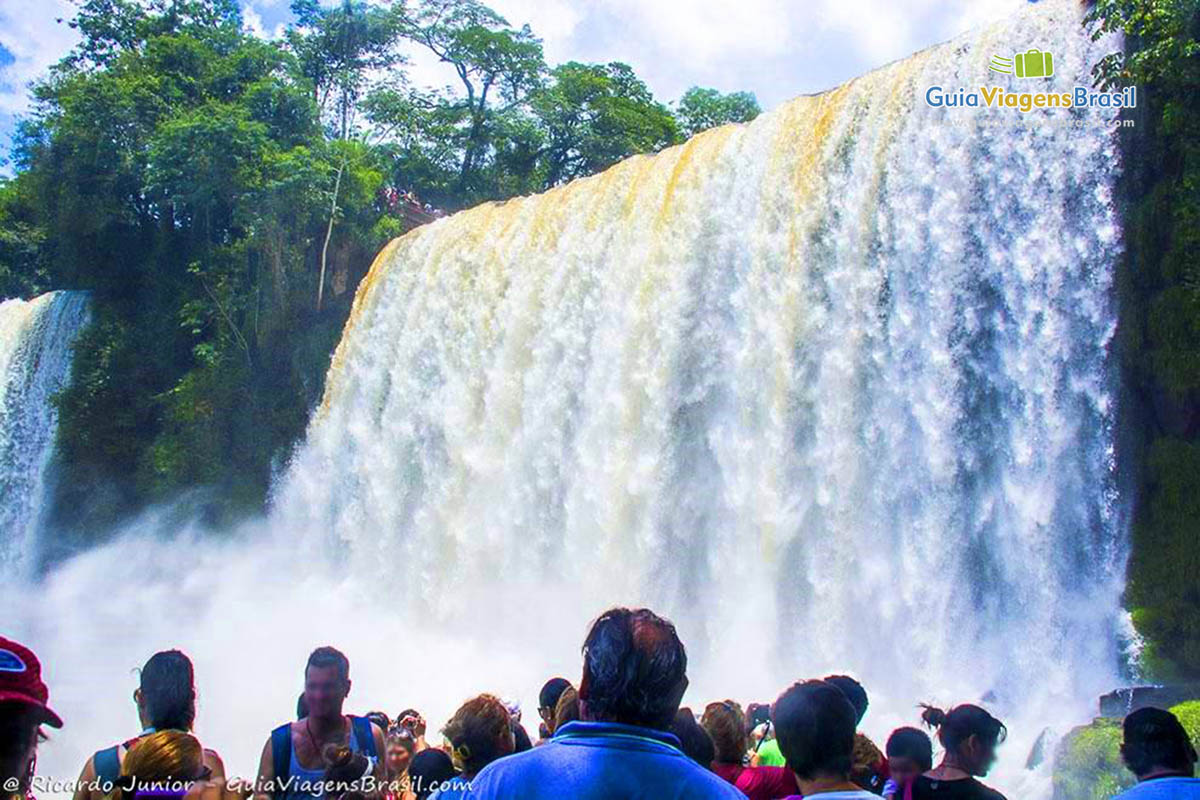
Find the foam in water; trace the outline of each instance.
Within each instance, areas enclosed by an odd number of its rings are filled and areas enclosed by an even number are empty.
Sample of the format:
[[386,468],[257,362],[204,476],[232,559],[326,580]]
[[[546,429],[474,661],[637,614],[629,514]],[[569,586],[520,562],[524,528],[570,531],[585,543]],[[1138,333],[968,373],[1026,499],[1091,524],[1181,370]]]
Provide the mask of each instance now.
[[0,569],[5,575],[28,577],[37,561],[39,514],[43,505],[46,470],[52,454],[57,415],[51,400],[69,378],[72,342],[88,320],[86,293],[61,291],[44,294],[29,301],[13,299],[0,302],[0,499]]
[[133,668],[159,648],[181,645],[195,657],[201,694],[198,731],[239,775],[252,773],[269,728],[292,715],[305,655],[314,645],[338,643],[352,658],[351,709],[421,707],[437,727],[461,700],[483,689],[523,699],[529,710],[545,677],[577,677],[586,622],[612,603],[647,603],[675,619],[691,654],[690,706],[721,697],[768,701],[793,680],[842,670],[860,676],[873,696],[865,727],[880,742],[894,725],[914,722],[917,701],[986,701],[1012,730],[993,782],[1014,797],[1048,797],[1047,771],[1023,769],[1033,740],[1089,717],[1096,695],[1115,681],[1124,525],[1114,467],[1113,270],[1121,239],[1111,194],[1119,162],[1107,111],[1010,112],[927,108],[924,88],[1019,83],[987,71],[991,54],[1052,48],[1058,75],[1037,88],[1068,92],[1115,43],[1087,38],[1078,2],[1054,2],[896,63],[821,95],[799,98],[747,125],[721,127],[653,157],[640,157],[543,195],[475,208],[424,227],[386,247],[363,284],[306,442],[276,490],[270,518],[225,537],[168,527],[156,511],[114,542],[63,564],[16,608],[17,629],[39,648],[68,727],[43,749],[42,772],[71,775],[89,751],[131,734]]

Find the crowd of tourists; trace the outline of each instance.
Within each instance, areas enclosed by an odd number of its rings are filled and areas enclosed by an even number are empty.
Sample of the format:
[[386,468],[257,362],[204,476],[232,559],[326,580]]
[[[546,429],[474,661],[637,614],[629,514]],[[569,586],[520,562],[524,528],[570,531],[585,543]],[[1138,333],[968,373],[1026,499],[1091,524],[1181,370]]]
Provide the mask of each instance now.
[[380,190],[379,198],[390,213],[397,214],[404,210],[424,215],[430,218],[440,218],[446,214],[442,209],[436,208],[427,202],[423,203],[412,189],[402,190],[389,186]]
[[[869,705],[866,690],[844,674],[794,682],[771,703],[742,706],[730,698],[710,703],[699,713],[680,705],[688,684],[686,651],[671,622],[646,609],[613,608],[594,620],[583,644],[583,667],[578,686],[561,677],[548,680],[540,691],[536,741],[528,735],[519,707],[486,693],[466,700],[433,737],[417,709],[349,716],[344,709],[351,687],[349,659],[334,647],[320,647],[308,657],[295,719],[279,724],[264,741],[255,780],[230,780],[221,757],[194,736],[196,693],[192,662],[177,649],[157,653],[142,667],[134,698],[142,731],[127,740],[97,750],[83,765],[73,800],[427,800],[692,800],[696,798],[768,800],[816,797],[822,800],[1005,800],[1003,795],[983,783],[1007,734],[1003,723],[982,707],[966,703],[947,710],[924,705],[920,718],[942,746],[936,765],[932,737],[920,727],[901,727],[888,736],[882,751],[858,729]],[[5,800],[26,800],[34,795],[36,755],[44,727],[61,728],[64,721],[51,709],[38,658],[23,645],[0,637],[0,770]],[[1200,782],[1194,776],[1197,753],[1179,721],[1166,710],[1143,707],[1124,719],[1121,757],[1138,782],[1119,796],[1123,800],[1200,799]]]

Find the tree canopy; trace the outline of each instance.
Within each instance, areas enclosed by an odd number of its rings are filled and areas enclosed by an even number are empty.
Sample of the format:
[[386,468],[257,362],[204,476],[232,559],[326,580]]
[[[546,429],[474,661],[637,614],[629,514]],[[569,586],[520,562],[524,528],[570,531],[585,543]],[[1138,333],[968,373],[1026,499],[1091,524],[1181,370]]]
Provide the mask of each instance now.
[[[151,502],[202,486],[217,517],[260,508],[272,473],[302,433],[348,311],[353,290],[380,246],[415,223],[396,200],[404,190],[445,211],[543,189],[605,168],[621,158],[670,146],[698,127],[692,102],[673,112],[624,63],[546,65],[540,40],[528,26],[517,28],[479,0],[392,2],[292,0],[292,22],[278,41],[264,41],[245,30],[237,0],[82,0],[72,20],[81,40],[32,90],[35,108],[21,126],[14,145],[15,177],[0,182],[0,296],[29,296],[55,287],[91,290],[95,320],[77,344],[73,381],[58,400],[64,475],[55,507],[65,523],[106,524]],[[450,86],[416,87],[408,77],[409,58],[424,51],[449,67]],[[707,105],[703,125],[750,118],[750,104]]]

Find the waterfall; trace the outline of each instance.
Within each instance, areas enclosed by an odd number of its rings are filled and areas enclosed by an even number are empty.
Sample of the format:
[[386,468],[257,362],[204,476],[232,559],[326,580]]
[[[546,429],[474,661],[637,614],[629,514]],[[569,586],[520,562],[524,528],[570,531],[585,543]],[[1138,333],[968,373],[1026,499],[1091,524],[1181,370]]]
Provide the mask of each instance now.
[[43,503],[45,473],[53,451],[57,417],[52,398],[68,381],[71,359],[71,345],[88,320],[86,293],[60,291],[44,294],[29,301],[14,299],[0,302],[0,498],[0,568],[7,576],[27,575],[36,563],[37,530]]
[[[352,658],[352,709],[421,707],[435,730],[464,698],[483,690],[523,699],[528,710],[547,676],[579,677],[579,648],[588,621],[611,604],[648,604],[673,619],[690,651],[691,707],[719,698],[768,701],[793,680],[843,671],[860,677],[873,698],[864,727],[880,743],[894,725],[914,723],[916,702],[986,702],[1011,728],[994,782],[1012,797],[1048,798],[1047,768],[1024,769],[1033,740],[1086,719],[1117,671],[1125,516],[1114,463],[1113,273],[1122,242],[1112,193],[1120,165],[1112,109],[1035,110],[931,107],[925,89],[990,86],[1070,92],[1115,42],[1089,40],[1076,0],[1056,0],[760,116],[541,194],[483,205],[419,228],[384,248],[362,284],[306,439],[274,492],[269,517],[225,537],[167,523],[154,511],[117,540],[66,562],[14,610],[18,630],[40,643],[74,743],[43,754],[42,769],[71,776],[89,751],[131,734],[130,671],[156,649],[181,645],[194,656],[201,695],[198,734],[224,754],[232,774],[252,774],[269,728],[292,715],[304,658],[314,645],[337,643]],[[1052,51],[1057,74],[1036,84],[989,71],[990,60],[1034,47]]]
[[[1110,670],[1123,532],[1113,458],[1114,374],[1107,349],[1116,325],[1111,276],[1121,242],[1111,195],[1119,161],[1111,113],[931,107],[925,88],[996,86],[1065,92],[1090,83],[1089,68],[1113,43],[1093,44],[1079,27],[1079,3],[1055,3],[905,59],[822,94],[801,97],[749,124],[721,127],[657,155],[631,158],[604,173],[535,196],[484,205],[419,229],[386,247],[363,283],[329,377],[326,397],[276,505],[289,526],[345,542],[352,566],[403,563],[441,618],[502,631],[527,605],[501,587],[534,586],[556,603],[596,611],[614,600],[645,603],[692,622],[704,660],[721,676],[811,675],[850,667],[888,703],[989,696],[1002,713],[1039,697],[1073,696]],[[1058,74],[1038,86],[989,71],[990,57],[1040,45],[1053,51]]]

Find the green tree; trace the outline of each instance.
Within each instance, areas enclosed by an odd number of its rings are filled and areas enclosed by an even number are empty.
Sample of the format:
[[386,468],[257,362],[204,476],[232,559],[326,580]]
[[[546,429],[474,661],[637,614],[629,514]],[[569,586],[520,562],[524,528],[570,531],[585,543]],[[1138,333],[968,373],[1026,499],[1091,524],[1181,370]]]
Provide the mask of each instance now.
[[1142,666],[1153,678],[1168,679],[1200,675],[1200,589],[1195,578],[1200,559],[1196,544],[1197,491],[1200,487],[1200,121],[1195,98],[1200,97],[1200,5],[1192,0],[1098,0],[1087,18],[1096,38],[1115,31],[1124,35],[1124,48],[1101,59],[1092,72],[1103,88],[1137,85],[1140,106],[1130,117],[1138,126],[1123,136],[1126,253],[1118,275],[1121,309],[1118,349],[1131,407],[1126,416],[1133,430],[1127,458],[1135,467],[1137,493],[1125,600],[1137,628],[1147,641]]
[[550,82],[533,96],[531,106],[544,131],[545,143],[539,152],[543,185],[547,187],[597,172],[622,159],[637,153],[653,152],[673,143],[677,136],[675,120],[667,108],[655,101],[649,89],[627,65],[615,62],[603,65],[568,62],[550,71]]
[[346,0],[332,8],[325,8],[316,0],[293,0],[291,7],[297,21],[287,30],[288,47],[295,53],[301,72],[312,84],[314,98],[322,114],[331,114],[338,138],[346,139],[350,134],[360,99],[368,92],[374,75],[391,71],[404,62],[397,48],[404,22],[402,7],[369,4],[363,0]]
[[166,34],[189,34],[198,32],[207,37],[219,29],[227,35],[236,35],[241,26],[241,12],[237,0],[81,0],[79,11],[68,24],[79,32],[82,42],[64,58],[58,68],[68,70],[106,67],[120,54],[136,49],[158,36]]
[[411,15],[405,31],[406,36],[452,66],[465,93],[461,97],[445,96],[443,102],[449,111],[458,111],[460,161],[457,188],[461,194],[486,193],[480,175],[493,151],[492,137],[498,121],[517,113],[528,95],[540,85],[545,67],[541,44],[527,25],[515,30],[500,15],[476,0],[423,0]]
[[374,90],[365,100],[364,109],[382,149],[388,154],[394,183],[401,188],[419,190],[420,196],[443,208],[458,208],[470,201],[457,191],[462,157],[460,145],[463,115],[460,108],[441,93],[413,88],[399,81]]
[[[235,4],[220,2],[141,2],[89,0],[75,21],[84,39],[35,90],[36,114],[23,128],[18,153],[19,175],[0,193],[0,263],[36,290],[45,285],[92,289],[96,323],[80,339],[73,383],[60,399],[62,448],[67,470],[61,509],[83,508],[92,497],[109,498],[102,513],[115,514],[196,485],[217,487],[225,510],[261,504],[273,462],[299,437],[348,307],[350,289],[382,242],[399,230],[381,225],[375,197],[383,181],[382,153],[352,141],[329,141],[323,131],[313,83],[289,48],[243,33]],[[312,315],[326,254],[342,300],[327,314]],[[24,233],[29,224],[26,249],[4,248],[4,241]],[[340,76],[328,92],[353,91],[358,84]]]
[[684,137],[690,137],[700,132],[723,124],[748,122],[761,114],[761,109],[753,93],[745,92],[735,92],[724,94],[712,88],[692,87],[685,92],[677,104],[676,113],[680,130]]
[[40,223],[35,209],[24,194],[29,182],[0,178],[0,298],[30,297],[39,293],[50,285],[48,271],[44,262],[45,244],[45,232]]

